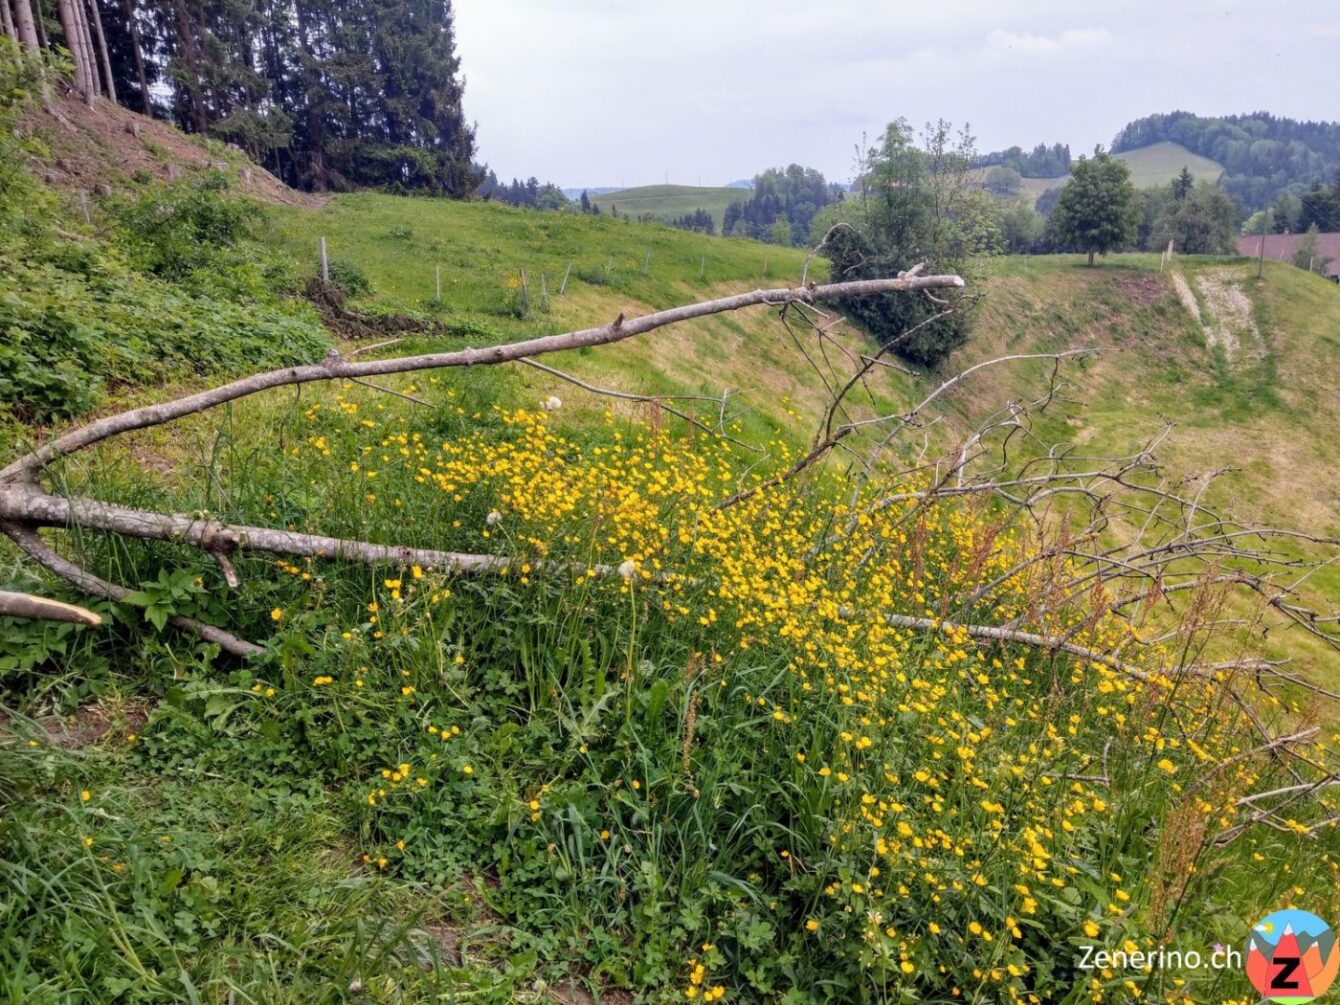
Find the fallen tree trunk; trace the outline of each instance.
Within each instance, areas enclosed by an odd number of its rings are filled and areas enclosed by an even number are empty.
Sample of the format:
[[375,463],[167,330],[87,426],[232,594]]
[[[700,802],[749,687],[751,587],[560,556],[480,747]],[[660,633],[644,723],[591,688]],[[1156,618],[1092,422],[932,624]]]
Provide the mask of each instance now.
[[[57,497],[29,484],[0,485],[0,529],[9,534],[8,526],[76,527],[142,539],[188,544],[216,556],[227,556],[236,551],[255,551],[287,556],[390,565],[406,568],[414,566],[450,573],[504,572],[513,562],[509,557],[433,550],[344,539],[263,527],[227,524],[182,514],[168,514],[140,510],[92,499]],[[593,567],[599,575],[615,572],[612,566],[600,565]]]

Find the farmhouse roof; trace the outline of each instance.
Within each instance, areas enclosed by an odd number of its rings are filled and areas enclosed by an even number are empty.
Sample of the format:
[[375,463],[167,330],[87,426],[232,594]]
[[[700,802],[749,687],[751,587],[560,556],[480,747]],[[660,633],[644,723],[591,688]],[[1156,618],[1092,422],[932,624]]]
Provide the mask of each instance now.
[[[1264,257],[1269,260],[1291,261],[1306,234],[1274,234],[1264,236]],[[1317,253],[1320,258],[1331,260],[1324,266],[1324,274],[1331,279],[1340,278],[1340,233],[1317,233]],[[1245,235],[1238,238],[1238,254],[1248,257],[1258,257],[1261,253],[1262,235]]]

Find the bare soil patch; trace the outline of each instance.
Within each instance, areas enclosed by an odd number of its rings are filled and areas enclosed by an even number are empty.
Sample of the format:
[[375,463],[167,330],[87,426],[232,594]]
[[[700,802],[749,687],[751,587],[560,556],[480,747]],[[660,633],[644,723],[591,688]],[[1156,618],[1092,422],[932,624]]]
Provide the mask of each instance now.
[[268,171],[248,160],[240,148],[232,147],[224,160],[200,138],[186,135],[169,124],[141,115],[101,98],[91,107],[71,97],[54,95],[46,107],[36,106],[25,116],[21,129],[25,134],[40,136],[50,150],[50,159],[39,167],[39,173],[48,185],[71,192],[110,193],[127,179],[142,175],[168,180],[184,172],[219,168],[235,176],[238,190],[265,201],[318,209],[327,202],[324,197],[292,190]]
[[1232,269],[1209,269],[1197,275],[1196,284],[1205,302],[1207,318],[1202,319],[1209,346],[1221,346],[1229,362],[1233,361],[1244,347],[1257,359],[1264,357],[1264,343],[1253,317],[1251,302],[1239,285]]

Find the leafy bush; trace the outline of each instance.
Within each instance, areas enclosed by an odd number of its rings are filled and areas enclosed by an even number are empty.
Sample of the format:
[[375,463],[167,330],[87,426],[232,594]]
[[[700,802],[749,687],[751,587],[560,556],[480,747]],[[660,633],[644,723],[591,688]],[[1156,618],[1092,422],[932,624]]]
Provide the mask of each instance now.
[[350,261],[339,259],[332,259],[328,266],[330,281],[347,297],[353,298],[371,295],[373,288],[371,282],[360,266]]
[[[841,302],[843,311],[861,324],[883,344],[893,343],[897,354],[928,367],[937,365],[967,340],[971,327],[971,312],[960,296],[949,294],[958,303],[956,313],[941,320],[929,320],[946,308],[923,298],[896,293],[844,298]],[[831,263],[832,281],[841,282],[888,277],[896,274],[906,261],[897,254],[881,253],[870,240],[858,231],[843,227],[834,233],[824,251]]]
[[598,286],[619,286],[618,278],[608,266],[595,266],[575,265],[572,270],[573,277],[589,285]]
[[224,174],[212,171],[200,178],[150,187],[134,199],[117,199],[108,206],[119,228],[118,241],[133,266],[166,279],[181,280],[200,268],[214,268],[231,263],[241,242],[250,236],[262,213],[255,203],[227,197],[229,182]]
[[73,248],[29,261],[0,252],[0,403],[24,421],[39,422],[76,415],[97,405],[107,385],[131,385],[208,374],[233,374],[263,367],[311,361],[320,356],[329,338],[306,308],[272,299],[256,302],[236,301],[230,296],[213,297],[130,271],[90,251]]

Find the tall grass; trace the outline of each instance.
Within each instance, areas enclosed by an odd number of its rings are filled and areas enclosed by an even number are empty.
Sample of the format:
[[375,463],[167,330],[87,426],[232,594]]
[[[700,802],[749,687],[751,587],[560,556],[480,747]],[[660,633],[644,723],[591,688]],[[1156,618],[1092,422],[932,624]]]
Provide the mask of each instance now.
[[[1137,993],[1190,1002],[1245,994],[1241,974],[1080,972],[1082,945],[1198,948],[1241,941],[1253,917],[1288,901],[1325,915],[1335,909],[1335,830],[1313,839],[1272,831],[1215,847],[1213,837],[1242,818],[1236,799],[1279,780],[1267,760],[1232,760],[1249,741],[1238,711],[1213,684],[1134,681],[1071,657],[888,628],[884,611],[944,616],[950,601],[993,579],[1036,546],[989,506],[891,507],[858,522],[842,484],[823,474],[716,512],[743,468],[729,446],[616,417],[579,429],[448,380],[414,389],[439,403],[419,411],[359,389],[270,414],[264,438],[241,415],[198,449],[210,475],[134,491],[165,505],[342,534],[514,556],[506,576],[446,579],[414,568],[348,569],[321,563],[243,562],[243,588],[228,593],[215,569],[184,551],[83,541],[90,562],[153,595],[160,570],[185,571],[181,603],[273,643],[263,661],[221,672],[187,642],[139,628],[134,687],[162,695],[134,741],[109,735],[100,754],[69,760],[40,743],[12,784],[2,857],[26,885],[6,904],[5,923],[26,933],[2,962],[31,998],[76,981],[129,1001],[253,998],[356,983],[373,1000],[508,999],[568,977],[662,1001],[1112,1000]],[[1124,630],[1099,612],[1073,607],[1040,624],[1107,647]],[[1018,576],[973,614],[984,620],[1029,619],[1038,582]],[[418,969],[414,945],[484,943],[475,956]],[[110,496],[126,491],[125,475],[107,463],[67,473]],[[78,775],[103,758],[101,777]]]

